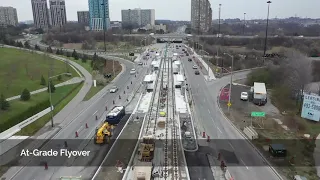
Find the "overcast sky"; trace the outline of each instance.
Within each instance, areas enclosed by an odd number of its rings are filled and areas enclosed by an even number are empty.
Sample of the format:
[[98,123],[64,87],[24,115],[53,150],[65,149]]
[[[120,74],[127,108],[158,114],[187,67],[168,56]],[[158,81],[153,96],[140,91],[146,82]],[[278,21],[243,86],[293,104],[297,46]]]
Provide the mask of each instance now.
[[[191,0],[109,0],[110,7],[110,16],[112,21],[121,20],[121,9],[146,8],[155,9],[156,19],[185,20],[190,20]],[[266,0],[210,0],[213,11],[213,19],[218,19],[218,4],[222,3],[221,19],[229,18],[243,18],[243,13],[247,12],[246,19],[266,18],[267,10],[267,5]],[[290,17],[294,16],[316,18],[320,17],[319,9],[320,7],[320,0],[273,0],[270,9],[270,17],[273,18],[277,17],[279,18]],[[17,8],[18,16],[19,21],[31,20],[33,19],[32,15],[31,0],[0,0],[0,6],[11,6]],[[77,20],[77,11],[82,10],[88,10],[88,0],[66,0],[67,20]]]

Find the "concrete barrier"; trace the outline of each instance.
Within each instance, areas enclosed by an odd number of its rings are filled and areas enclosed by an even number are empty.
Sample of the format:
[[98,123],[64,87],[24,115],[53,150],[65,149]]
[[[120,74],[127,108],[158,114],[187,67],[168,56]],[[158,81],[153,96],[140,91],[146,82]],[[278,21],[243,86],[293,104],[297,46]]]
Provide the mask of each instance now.
[[233,180],[233,178],[230,173],[228,169],[226,169],[225,175],[225,179],[228,180]]
[[253,139],[257,139],[258,137],[258,133],[250,126],[246,127],[245,127],[243,131],[246,136],[250,139],[253,140]]
[[[48,108],[42,111],[27,119],[21,122],[7,130],[1,133],[0,134],[0,142],[1,142],[9,138],[26,126],[30,124],[43,116],[50,112],[50,107],[48,107]],[[52,108],[53,109],[54,109],[53,105]]]

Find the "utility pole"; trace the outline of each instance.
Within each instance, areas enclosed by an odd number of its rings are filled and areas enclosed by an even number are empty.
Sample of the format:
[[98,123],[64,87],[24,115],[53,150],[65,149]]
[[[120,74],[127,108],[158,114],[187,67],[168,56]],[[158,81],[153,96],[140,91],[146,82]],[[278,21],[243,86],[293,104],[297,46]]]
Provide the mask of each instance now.
[[201,15],[200,16],[201,11],[200,7],[201,8],[200,4],[200,0],[198,0],[199,4],[198,2],[198,35],[200,35],[200,25],[201,25],[200,21]]
[[268,6],[267,20],[266,31],[265,39],[264,50],[264,56],[265,58],[267,47],[267,43],[268,29],[269,15],[269,10],[271,2],[272,1],[269,1],[267,2]]
[[245,31],[246,23],[246,13],[244,13],[244,22],[243,31],[243,35],[245,35]]
[[103,0],[103,4],[100,5],[103,5],[103,9],[104,13],[102,14],[104,14],[103,23],[104,37],[104,50],[106,53],[106,9],[105,11],[106,7],[105,9],[106,5],[105,0]]
[[219,4],[219,19],[218,32],[219,30],[218,38],[220,38],[221,30],[220,32],[220,27],[221,13],[221,4]]

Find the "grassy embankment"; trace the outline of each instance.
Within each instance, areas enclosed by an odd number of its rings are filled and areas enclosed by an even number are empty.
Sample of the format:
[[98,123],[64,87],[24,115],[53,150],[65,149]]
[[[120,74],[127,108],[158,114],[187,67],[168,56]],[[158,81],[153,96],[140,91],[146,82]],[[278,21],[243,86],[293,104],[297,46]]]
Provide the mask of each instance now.
[[[0,83],[5,86],[0,86],[0,91],[6,98],[20,94],[25,87],[30,91],[32,91],[48,87],[40,85],[41,76],[43,75],[47,83],[49,69],[52,67],[52,76],[66,72],[66,64],[60,61],[45,56],[30,52],[8,48],[0,48]],[[0,125],[4,125],[14,118],[18,123],[22,121],[31,114],[26,113],[30,108],[49,101],[49,93],[46,91],[32,95],[29,101],[22,101],[19,99],[9,101],[10,106],[8,110],[0,110]],[[55,107],[55,113],[59,112],[75,96],[82,86],[78,84],[74,84],[55,88],[57,89],[52,95],[52,100]],[[31,135],[39,130],[48,120],[48,114],[23,129],[17,134],[24,135]],[[71,76],[62,76],[61,81],[56,78],[52,79],[54,84],[58,84],[78,75],[73,68],[69,67]],[[39,107],[35,108],[35,113],[47,108],[47,107]],[[15,119],[17,116],[19,119]]]

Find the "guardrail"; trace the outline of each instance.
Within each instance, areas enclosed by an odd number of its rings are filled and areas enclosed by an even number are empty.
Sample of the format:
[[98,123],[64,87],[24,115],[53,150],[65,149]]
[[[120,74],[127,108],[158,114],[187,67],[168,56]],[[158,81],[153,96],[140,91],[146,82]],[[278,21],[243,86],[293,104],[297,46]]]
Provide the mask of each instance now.
[[198,147],[199,149],[198,145],[197,136],[195,129],[194,123],[193,122],[194,118],[192,113],[191,112],[187,95],[187,91],[185,91],[185,95],[187,108],[190,115],[191,121],[190,119],[191,123],[193,134],[195,141],[196,145],[196,149],[192,150],[183,149],[185,150],[183,151],[190,152],[194,152],[198,151]]
[[[1,133],[0,134],[0,143],[5,140],[9,138],[14,135],[14,134],[18,132],[23,128],[32,123],[43,116],[50,112],[51,107],[48,107],[48,108],[36,114],[21,122],[12,127]],[[52,106],[52,109],[54,109],[54,106]]]

